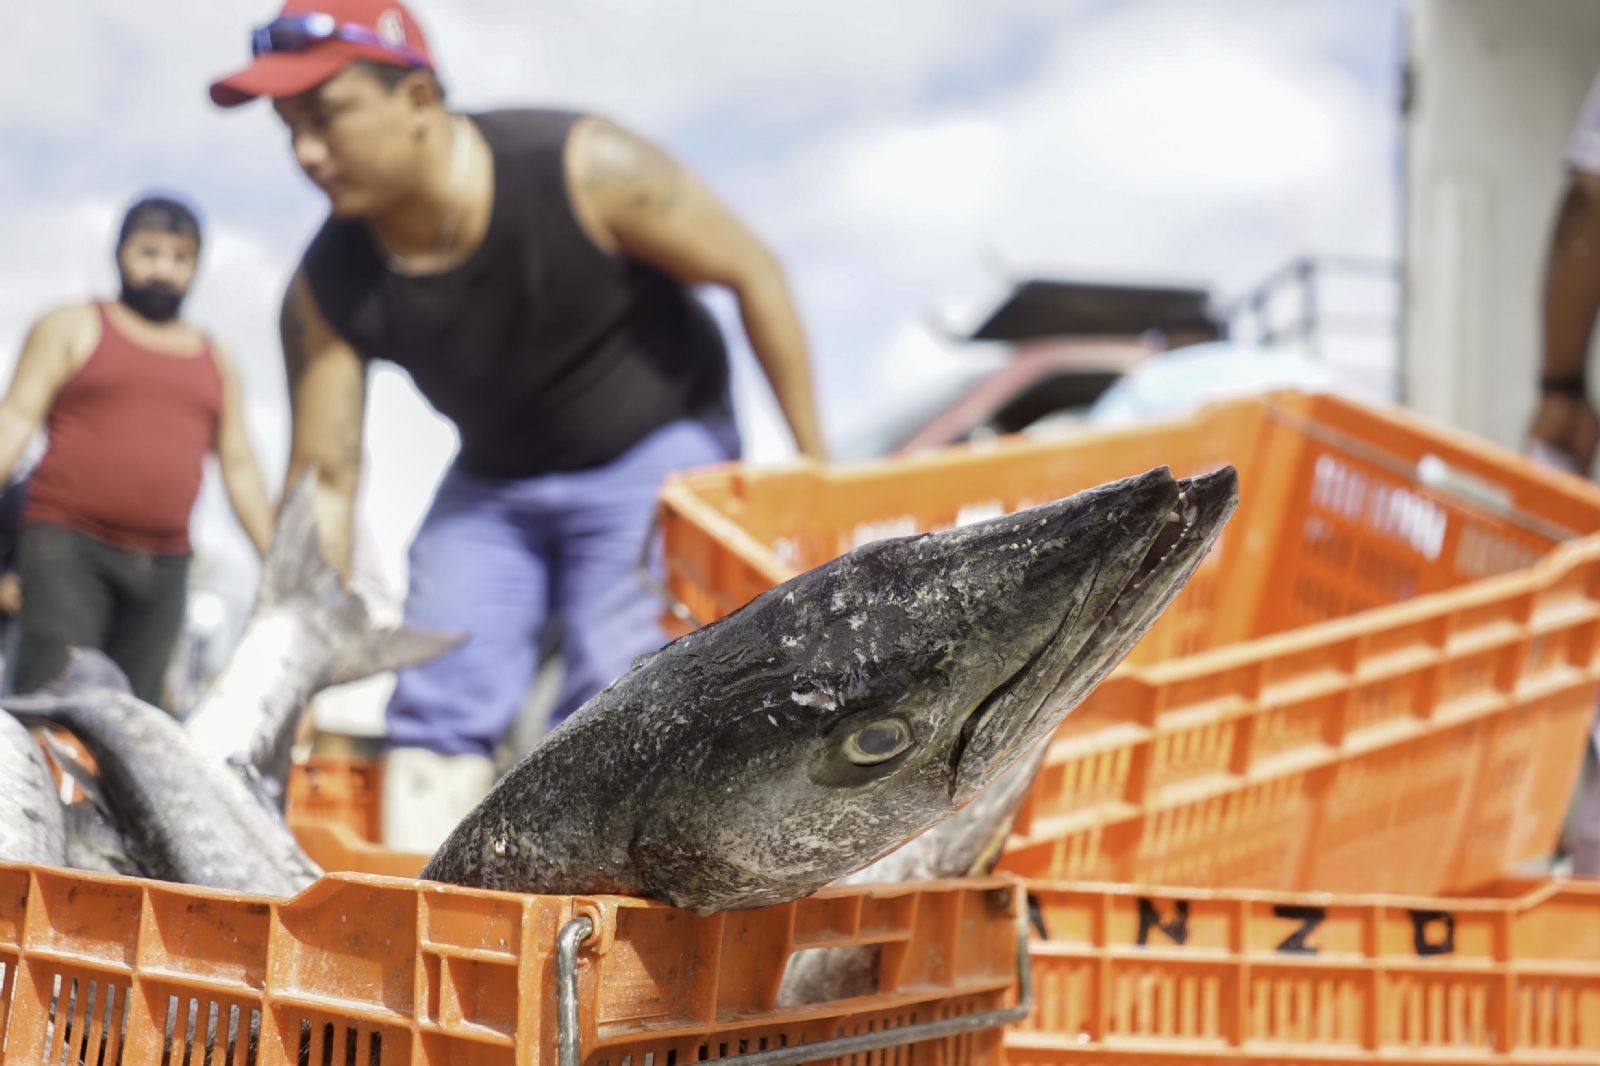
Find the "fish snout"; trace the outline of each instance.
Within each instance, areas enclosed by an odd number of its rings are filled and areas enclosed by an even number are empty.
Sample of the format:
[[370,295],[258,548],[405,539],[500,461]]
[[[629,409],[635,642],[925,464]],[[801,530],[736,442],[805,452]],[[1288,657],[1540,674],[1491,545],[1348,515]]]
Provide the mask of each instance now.
[[[1211,549],[1238,500],[1237,474],[1232,466],[1180,482],[1164,467],[1041,508],[1078,514],[1078,554],[1094,557],[1094,580],[1088,590],[1064,597],[1055,605],[1060,622],[1054,634],[1025,665],[978,706],[965,723],[953,757],[957,766],[954,788],[958,802],[977,794],[1024,752],[1043,741],[1137,643],[1170,604]],[[1089,517],[1099,516],[1098,526],[1083,523],[1086,504]]]

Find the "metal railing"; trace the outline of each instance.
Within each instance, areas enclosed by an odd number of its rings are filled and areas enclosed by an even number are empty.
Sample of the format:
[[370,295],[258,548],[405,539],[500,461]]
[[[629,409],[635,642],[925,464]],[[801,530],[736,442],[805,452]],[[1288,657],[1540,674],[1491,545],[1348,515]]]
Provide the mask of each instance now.
[[[1321,359],[1326,354],[1329,336],[1338,333],[1390,338],[1398,351],[1400,323],[1399,298],[1402,276],[1399,264],[1390,260],[1329,256],[1304,256],[1291,261],[1270,274],[1253,289],[1231,303],[1224,312],[1231,336],[1270,348],[1301,345],[1310,356]],[[1352,312],[1331,307],[1326,293],[1330,281],[1356,280],[1387,287],[1391,308],[1384,313]]]
[[[717,1058],[718,1066],[786,1066],[823,1061],[928,1040],[939,1039],[1017,1023],[1025,1019],[1031,1011],[1033,1000],[1029,946],[1029,909],[1024,898],[1017,906],[1016,965],[1018,1001],[1015,1006],[824,1040]],[[577,954],[580,944],[595,933],[591,918],[579,917],[566,922],[558,935],[556,960],[557,978],[558,1066],[582,1066],[578,996]]]

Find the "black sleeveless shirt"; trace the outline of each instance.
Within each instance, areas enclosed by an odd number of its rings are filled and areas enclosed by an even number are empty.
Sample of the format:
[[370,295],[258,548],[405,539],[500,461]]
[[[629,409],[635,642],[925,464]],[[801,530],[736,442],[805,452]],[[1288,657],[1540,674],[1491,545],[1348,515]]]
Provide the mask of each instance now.
[[363,221],[329,218],[306,251],[302,267],[325,320],[365,358],[390,360],[408,371],[422,394],[456,425],[462,439],[458,464],[471,475],[506,479],[590,468],[610,462],[655,429],[681,418],[730,418],[727,357],[720,332],[709,314],[683,283],[646,264],[602,251],[579,226],[567,197],[563,149],[578,114],[514,109],[471,117],[493,151],[494,202],[483,242],[461,265],[440,274],[412,276],[391,270]]

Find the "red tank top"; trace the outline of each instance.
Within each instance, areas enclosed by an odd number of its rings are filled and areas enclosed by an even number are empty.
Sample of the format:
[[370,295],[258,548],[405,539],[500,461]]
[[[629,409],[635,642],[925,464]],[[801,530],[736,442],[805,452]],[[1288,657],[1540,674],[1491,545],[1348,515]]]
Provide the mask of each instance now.
[[153,554],[174,555],[190,552],[189,522],[201,479],[204,455],[213,447],[221,414],[223,384],[209,342],[197,356],[173,356],[142,346],[117,330],[103,305],[98,305],[101,325],[100,343],[83,366],[60,390],[47,417],[48,450],[33,474],[24,522],[67,526],[113,544]]

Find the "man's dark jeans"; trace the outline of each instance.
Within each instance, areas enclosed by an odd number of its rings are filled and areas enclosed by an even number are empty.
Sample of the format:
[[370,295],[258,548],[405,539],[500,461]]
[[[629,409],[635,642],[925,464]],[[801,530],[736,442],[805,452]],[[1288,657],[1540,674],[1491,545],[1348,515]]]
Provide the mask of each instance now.
[[60,675],[66,666],[71,646],[101,649],[125,671],[136,694],[147,702],[159,703],[164,673],[184,619],[189,555],[153,555],[113,545],[73,529],[45,524],[27,525],[21,537],[19,569],[23,594],[14,688],[21,694],[43,687]]

